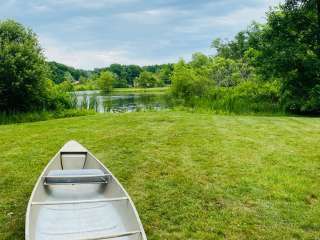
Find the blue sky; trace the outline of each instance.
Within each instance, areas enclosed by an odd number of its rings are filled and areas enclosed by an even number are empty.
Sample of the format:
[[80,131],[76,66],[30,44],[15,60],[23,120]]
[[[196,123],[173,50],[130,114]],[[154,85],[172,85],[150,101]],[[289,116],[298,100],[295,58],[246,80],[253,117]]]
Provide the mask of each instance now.
[[193,52],[203,52],[207,54],[213,54],[214,50],[209,48],[211,41],[215,38],[230,39],[239,31],[245,28],[252,21],[265,22],[265,13],[270,7],[278,4],[281,0],[168,0],[164,1],[156,0],[27,0],[0,0],[0,19],[14,19],[33,29],[37,34],[46,56],[50,60],[54,60],[77,68],[92,69],[96,67],[103,67],[115,62],[125,64],[137,64],[142,65],[171,62],[175,62],[180,58],[189,59]]

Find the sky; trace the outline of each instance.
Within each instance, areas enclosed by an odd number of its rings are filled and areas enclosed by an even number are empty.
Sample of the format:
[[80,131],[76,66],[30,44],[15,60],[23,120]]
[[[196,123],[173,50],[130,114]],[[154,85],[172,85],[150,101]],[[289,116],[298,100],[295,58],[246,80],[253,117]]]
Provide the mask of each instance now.
[[41,45],[48,60],[60,62],[77,68],[90,69],[107,66],[113,63],[147,65],[175,62],[182,58],[189,60],[193,52],[202,52],[206,54],[214,54],[214,50],[209,47],[214,38],[231,39],[238,32],[246,28],[252,21],[265,22],[265,13],[269,8],[278,4],[281,0],[147,0],[15,0],[0,0],[0,20],[13,19],[32,29],[38,36]]

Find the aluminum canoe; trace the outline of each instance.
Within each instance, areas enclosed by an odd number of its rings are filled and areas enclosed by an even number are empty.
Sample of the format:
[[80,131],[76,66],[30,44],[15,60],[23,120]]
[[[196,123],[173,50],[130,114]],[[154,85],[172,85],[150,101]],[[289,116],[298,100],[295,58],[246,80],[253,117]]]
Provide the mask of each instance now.
[[123,187],[110,171],[84,147],[75,141],[69,141],[64,145],[52,159],[42,173],[35,186],[29,201],[26,214],[25,237],[26,240],[103,240],[107,239],[120,240],[147,240],[147,238],[136,209],[130,197]]

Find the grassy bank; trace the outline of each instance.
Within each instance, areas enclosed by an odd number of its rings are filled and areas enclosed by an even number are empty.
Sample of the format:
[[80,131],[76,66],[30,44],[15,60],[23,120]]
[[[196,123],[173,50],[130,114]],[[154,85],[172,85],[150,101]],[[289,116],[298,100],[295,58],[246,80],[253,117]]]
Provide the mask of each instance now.
[[24,239],[24,219],[27,202],[37,178],[50,159],[65,142],[74,138],[90,149],[118,177],[134,200],[148,236],[149,240],[222,239],[316,239],[320,237],[320,190],[319,186],[320,150],[320,119],[311,118],[239,116],[225,116],[167,111],[169,112],[145,112],[125,114],[107,114],[81,117],[70,119],[60,119],[41,122],[0,126],[0,149],[1,153],[0,168],[0,239]]
[[[113,88],[112,92],[115,93],[160,93],[165,92],[169,90],[169,87],[164,87],[146,88],[135,88],[131,87],[133,88]],[[92,90],[99,91],[99,89],[93,88],[89,88],[81,87],[81,84],[79,87],[75,87],[75,91],[85,91]]]
[[113,92],[130,93],[156,93],[165,92],[169,90],[169,87],[156,87],[154,88],[117,88],[113,89]]
[[96,113],[96,112],[92,110],[76,109],[63,109],[65,110],[55,111],[47,111],[20,113],[1,113],[0,111],[0,125],[3,124],[19,123],[28,122],[44,121],[46,120],[62,118],[75,117],[81,116],[92,115]]

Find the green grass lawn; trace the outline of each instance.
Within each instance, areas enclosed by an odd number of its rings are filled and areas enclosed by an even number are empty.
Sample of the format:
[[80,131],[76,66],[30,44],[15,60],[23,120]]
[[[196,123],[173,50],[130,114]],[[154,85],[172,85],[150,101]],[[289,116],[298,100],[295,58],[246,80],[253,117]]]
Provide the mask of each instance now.
[[0,126],[0,200],[0,239],[24,239],[24,222],[26,206],[36,180],[50,159],[64,143],[71,139],[76,139],[94,153],[120,180],[131,196],[135,203],[145,228],[149,240],[204,239],[320,239],[320,233],[320,119],[312,118],[282,117],[230,116],[169,111],[97,115],[30,123]]

